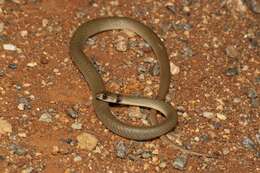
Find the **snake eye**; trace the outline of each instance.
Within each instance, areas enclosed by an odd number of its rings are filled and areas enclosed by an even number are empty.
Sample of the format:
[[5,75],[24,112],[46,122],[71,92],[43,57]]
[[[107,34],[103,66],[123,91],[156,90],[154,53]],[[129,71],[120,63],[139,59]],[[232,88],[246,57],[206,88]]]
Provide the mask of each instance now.
[[108,97],[106,93],[103,93],[102,95],[102,99],[106,100]]

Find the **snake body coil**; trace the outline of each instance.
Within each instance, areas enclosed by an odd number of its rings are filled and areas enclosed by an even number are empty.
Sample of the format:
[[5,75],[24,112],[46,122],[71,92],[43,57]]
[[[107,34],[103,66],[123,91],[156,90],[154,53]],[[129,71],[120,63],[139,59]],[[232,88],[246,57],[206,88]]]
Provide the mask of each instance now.
[[98,94],[105,92],[105,88],[102,79],[89,59],[82,51],[82,47],[87,39],[91,36],[104,31],[118,29],[125,29],[133,31],[142,37],[152,48],[159,61],[160,67],[160,84],[157,100],[163,100],[168,91],[170,79],[170,71],[169,62],[166,50],[162,42],[152,30],[143,24],[131,19],[124,17],[106,17],[92,20],[81,25],[75,32],[70,43],[70,55],[88,83],[93,95],[93,106],[98,117],[107,128],[119,135],[130,139],[139,140],[146,140],[158,137],[170,131],[176,126],[177,120],[177,115],[175,110],[170,106],[164,106],[163,101],[154,101],[151,99],[142,99],[137,97],[123,98],[129,104],[142,106],[141,102],[145,102],[151,109],[155,106],[159,107],[166,115],[166,119],[162,123],[146,127],[139,127],[126,124],[120,121],[112,115],[108,103],[96,98]]

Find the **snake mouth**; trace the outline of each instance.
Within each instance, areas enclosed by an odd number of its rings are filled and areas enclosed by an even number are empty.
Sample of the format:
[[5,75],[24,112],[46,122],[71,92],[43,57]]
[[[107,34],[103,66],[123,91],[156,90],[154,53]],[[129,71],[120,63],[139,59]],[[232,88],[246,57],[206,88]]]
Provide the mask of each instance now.
[[119,94],[112,93],[105,91],[106,92],[101,92],[96,94],[96,99],[100,100],[105,102],[114,103],[120,104],[122,101],[122,96]]

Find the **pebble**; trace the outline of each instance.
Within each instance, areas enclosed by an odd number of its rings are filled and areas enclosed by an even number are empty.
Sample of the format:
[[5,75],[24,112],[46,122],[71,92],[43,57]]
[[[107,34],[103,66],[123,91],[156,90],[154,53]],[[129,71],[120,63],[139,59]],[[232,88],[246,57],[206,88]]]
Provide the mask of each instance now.
[[116,45],[115,46],[117,51],[123,52],[127,51],[128,47],[128,39],[124,37],[120,36],[119,35],[116,41]]
[[23,37],[26,37],[28,35],[28,31],[24,30],[22,31],[20,31],[20,35]]
[[253,149],[253,151],[256,147],[254,143],[250,138],[246,137],[245,136],[242,142],[242,144],[243,144],[245,148],[249,149]]
[[174,63],[170,62],[170,71],[172,75],[176,75],[177,74],[180,72],[180,68],[176,65]]
[[228,68],[225,72],[226,76],[234,76],[239,75],[240,72],[239,71],[238,67],[232,67]]
[[202,116],[206,118],[211,119],[215,118],[215,114],[211,112],[204,112],[203,111]]
[[128,110],[129,113],[128,114],[129,117],[132,118],[136,118],[140,119],[144,117],[144,115],[141,111],[140,107],[129,107]]
[[161,163],[160,161],[159,167],[162,168],[166,168],[167,164],[166,162],[162,161]]
[[83,133],[77,136],[78,145],[78,148],[85,150],[86,150],[90,151],[96,148],[98,141],[98,140],[94,135],[87,133]]
[[77,162],[82,161],[82,157],[78,156],[75,156],[73,160],[75,162]]
[[244,0],[244,1],[248,6],[251,11],[258,14],[260,13],[260,1],[258,0],[259,1],[255,0]]
[[17,68],[17,64],[13,63],[11,63],[7,66],[11,69],[16,69]]
[[187,163],[188,155],[186,154],[182,154],[178,156],[177,157],[173,162],[172,160],[172,163],[173,167],[179,170],[184,170]]
[[17,49],[17,47],[15,45],[11,44],[3,44],[3,49],[5,50],[12,51],[16,51]]
[[0,69],[0,77],[3,77],[5,74],[4,70]]
[[0,120],[0,134],[5,134],[13,132],[12,131],[12,126],[8,121],[1,119]]
[[226,120],[227,119],[226,115],[219,113],[217,113],[216,116],[219,120]]
[[31,63],[27,63],[27,67],[33,68],[33,67],[37,66],[37,63],[35,62],[29,62]]
[[21,110],[31,109],[31,104],[29,100],[30,99],[24,98],[26,97],[21,97],[20,99],[19,97],[18,104],[18,109]]
[[228,57],[234,58],[239,56],[239,53],[235,47],[230,45],[231,46],[227,46],[225,50],[226,53]]
[[166,6],[166,8],[174,14],[176,14],[177,10],[175,5],[172,3],[167,3]]
[[152,157],[153,155],[151,151],[143,151],[142,155],[141,155],[143,159],[147,159]]
[[72,108],[68,108],[66,111],[67,115],[74,119],[78,117],[79,116],[78,112],[74,109]]
[[21,146],[15,144],[11,144],[10,147],[10,151],[11,149],[13,153],[17,155],[22,156],[27,154],[27,150]]
[[260,76],[257,76],[255,80],[256,83],[259,84],[260,84]]
[[0,22],[0,33],[3,32],[4,28],[4,23],[2,22]]
[[256,135],[256,140],[260,146],[260,130]]
[[192,29],[192,25],[191,24],[181,23],[173,23],[172,25],[175,30],[187,30],[185,31],[190,30]]
[[128,151],[127,146],[123,143],[125,142],[120,141],[116,144],[115,148],[116,152],[116,156],[122,159],[125,159],[127,156]]
[[155,76],[159,76],[160,72],[160,67],[159,63],[155,63],[152,68],[151,73],[151,75]]
[[46,122],[47,123],[51,123],[52,121],[52,115],[50,113],[46,112],[42,114],[41,115],[39,119],[39,121]]
[[230,153],[230,150],[229,149],[225,147],[225,148],[222,149],[223,156],[224,155],[226,155]]
[[32,168],[34,167],[29,167],[24,169],[20,172],[23,173],[32,173],[34,169]]
[[81,130],[82,128],[82,123],[78,122],[74,122],[71,126],[71,128],[77,130]]
[[194,53],[193,54],[193,50],[189,47],[185,46],[183,49],[183,56],[186,58],[192,57]]

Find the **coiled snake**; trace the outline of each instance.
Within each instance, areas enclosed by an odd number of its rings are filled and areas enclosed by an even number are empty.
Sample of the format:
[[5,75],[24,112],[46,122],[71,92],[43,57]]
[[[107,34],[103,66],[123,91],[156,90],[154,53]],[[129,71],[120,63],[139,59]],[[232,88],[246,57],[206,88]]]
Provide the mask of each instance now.
[[[115,133],[123,137],[136,140],[146,140],[155,138],[165,134],[174,128],[177,122],[177,114],[175,109],[169,104],[163,101],[169,89],[170,77],[170,69],[169,62],[166,50],[162,42],[152,30],[143,24],[129,18],[123,17],[106,17],[104,18],[100,18],[89,21],[81,25],[74,33],[70,42],[70,55],[87,82],[91,90],[93,97],[93,106],[98,117],[106,127]],[[124,96],[108,93],[106,91],[101,77],[87,56],[83,53],[82,48],[85,42],[89,37],[101,32],[115,29],[126,29],[134,32],[141,36],[152,48],[159,61],[160,69],[160,83],[158,95],[156,99],[153,99],[137,97]],[[167,117],[163,122],[149,126],[141,126],[143,127],[129,125],[120,121],[112,115],[108,102],[146,107],[158,110]],[[151,111],[152,116],[155,116],[156,111]]]

